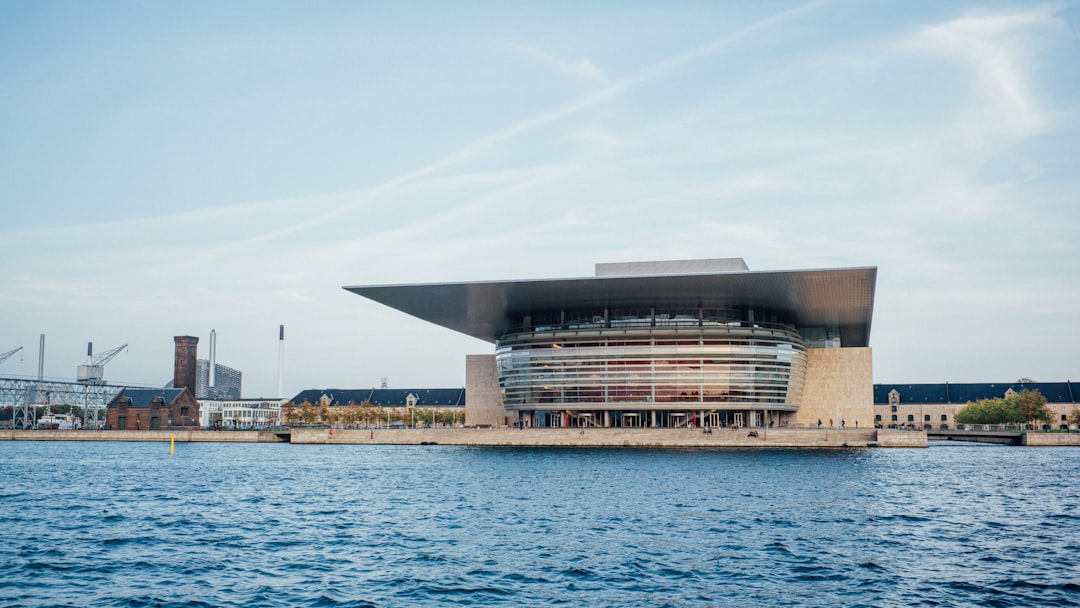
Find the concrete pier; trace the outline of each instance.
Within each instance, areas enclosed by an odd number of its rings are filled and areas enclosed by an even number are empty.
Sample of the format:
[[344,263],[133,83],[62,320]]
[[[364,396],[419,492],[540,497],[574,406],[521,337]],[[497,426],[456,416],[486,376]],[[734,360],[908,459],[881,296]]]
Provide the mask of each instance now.
[[1021,445],[1028,446],[1041,446],[1045,447],[1062,446],[1080,446],[1080,433],[1035,433],[1025,432],[1023,435]]
[[349,429],[295,428],[290,431],[167,431],[0,430],[0,440],[21,441],[81,441],[188,442],[329,444],[506,446],[527,447],[650,447],[671,448],[694,447],[769,448],[918,447],[928,446],[926,432],[865,429],[715,429],[709,434],[700,429],[562,428],[538,429]]
[[[795,448],[892,447],[927,447],[925,432],[865,429],[715,429],[707,435],[702,429],[548,428],[544,429],[468,429],[334,430],[332,435],[328,429],[293,429],[291,439],[293,444],[429,444],[485,446],[548,447],[672,447]],[[751,431],[756,432],[757,437],[749,436]]]
[[178,430],[106,431],[84,430],[0,430],[0,440],[25,441],[115,441],[138,442],[167,442],[175,438],[175,442],[267,443],[285,443],[289,441],[289,432],[279,433],[268,431],[228,431]]

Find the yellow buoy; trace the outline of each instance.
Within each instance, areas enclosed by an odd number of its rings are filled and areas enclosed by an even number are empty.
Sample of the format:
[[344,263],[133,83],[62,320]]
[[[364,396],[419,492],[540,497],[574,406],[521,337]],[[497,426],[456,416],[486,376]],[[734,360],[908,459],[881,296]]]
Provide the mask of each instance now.
[[171,435],[170,446],[170,455],[174,455],[175,453],[175,435]]

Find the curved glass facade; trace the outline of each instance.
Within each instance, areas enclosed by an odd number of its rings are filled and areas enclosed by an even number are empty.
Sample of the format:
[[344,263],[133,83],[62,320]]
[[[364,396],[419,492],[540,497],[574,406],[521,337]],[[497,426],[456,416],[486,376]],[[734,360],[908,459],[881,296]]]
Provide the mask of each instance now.
[[524,328],[503,335],[497,342],[496,364],[505,407],[510,410],[640,411],[647,410],[752,410],[795,411],[800,404],[806,372],[806,345],[796,328],[771,316],[757,315],[769,322],[753,322],[754,314],[743,311],[674,310],[661,313],[649,310],[588,313],[558,313],[559,319],[524,317]]

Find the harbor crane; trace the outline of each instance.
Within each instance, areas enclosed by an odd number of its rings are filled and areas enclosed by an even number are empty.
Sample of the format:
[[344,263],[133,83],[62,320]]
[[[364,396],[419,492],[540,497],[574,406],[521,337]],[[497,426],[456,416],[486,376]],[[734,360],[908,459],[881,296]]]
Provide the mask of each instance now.
[[128,346],[126,343],[120,346],[95,356],[93,354],[93,344],[89,341],[87,349],[87,360],[86,364],[78,366],[77,371],[77,382],[81,384],[96,385],[104,384],[103,373],[105,364],[111,360],[122,350]]
[[21,346],[13,350],[0,354],[0,363],[2,363],[19,351],[24,347]]

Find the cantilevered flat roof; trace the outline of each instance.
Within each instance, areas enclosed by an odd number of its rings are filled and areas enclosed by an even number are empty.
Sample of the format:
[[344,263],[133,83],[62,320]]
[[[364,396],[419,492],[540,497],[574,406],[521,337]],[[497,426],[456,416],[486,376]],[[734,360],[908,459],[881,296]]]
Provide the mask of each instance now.
[[344,289],[426,321],[493,343],[508,330],[516,329],[522,315],[561,310],[639,309],[654,306],[659,309],[728,309],[749,307],[776,311],[793,319],[798,327],[839,327],[843,346],[868,346],[876,282],[877,267],[784,271],[744,271],[593,277],[556,279],[360,286],[348,286]]

